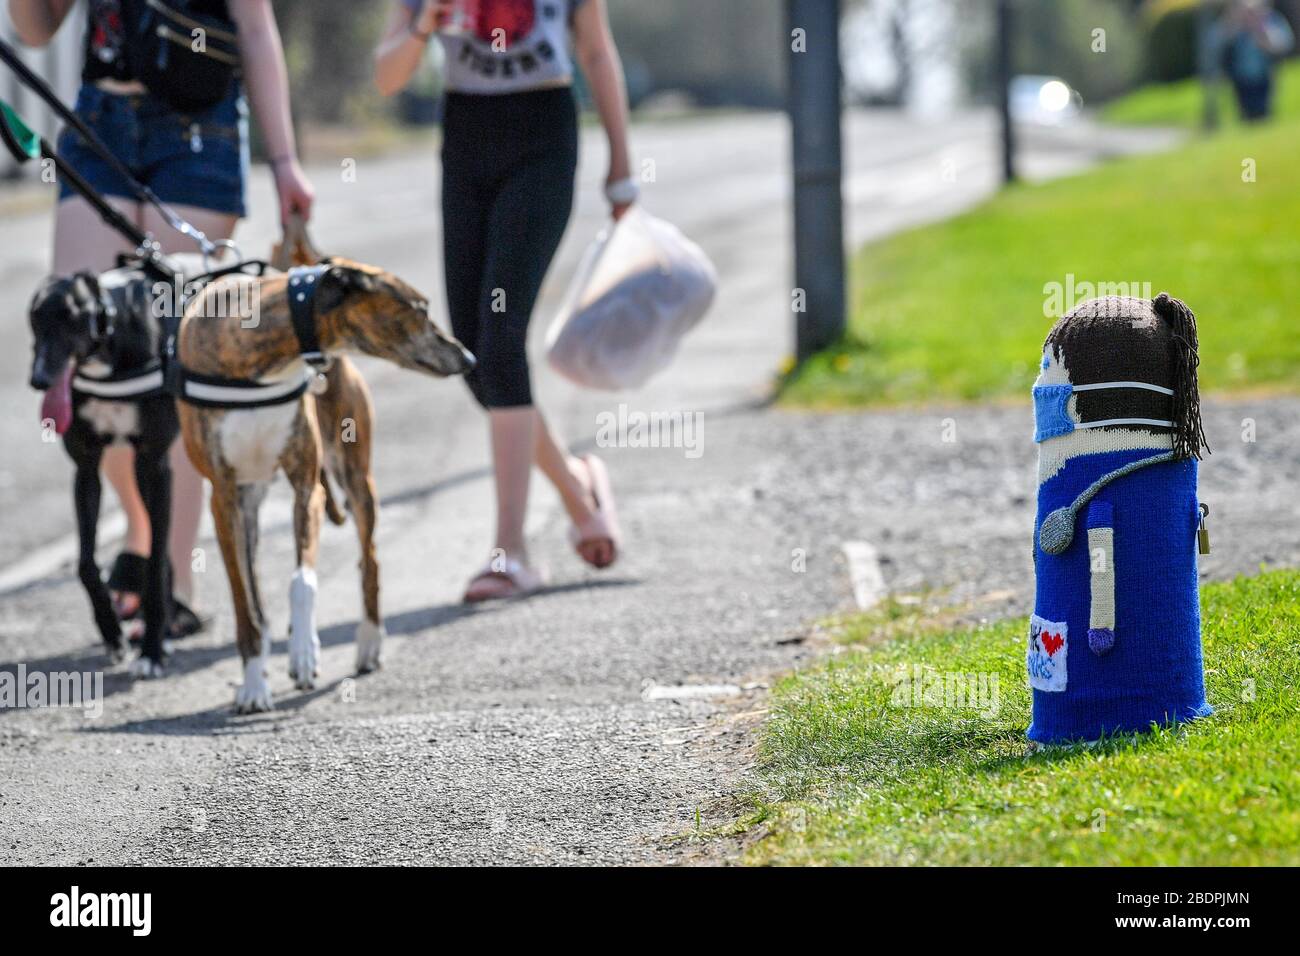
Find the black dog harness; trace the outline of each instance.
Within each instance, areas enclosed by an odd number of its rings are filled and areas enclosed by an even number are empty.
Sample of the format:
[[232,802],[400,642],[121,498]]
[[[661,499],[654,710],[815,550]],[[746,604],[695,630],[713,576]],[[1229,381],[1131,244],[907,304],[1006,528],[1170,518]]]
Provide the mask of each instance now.
[[301,379],[291,378],[283,381],[266,383],[261,381],[204,375],[185,369],[175,362],[178,372],[177,397],[189,404],[201,407],[229,409],[250,409],[285,404],[295,401],[329,368],[331,360],[321,349],[315,317],[315,296],[328,265],[307,266],[289,269],[287,291],[292,326],[299,345],[300,357],[308,364],[308,370]]

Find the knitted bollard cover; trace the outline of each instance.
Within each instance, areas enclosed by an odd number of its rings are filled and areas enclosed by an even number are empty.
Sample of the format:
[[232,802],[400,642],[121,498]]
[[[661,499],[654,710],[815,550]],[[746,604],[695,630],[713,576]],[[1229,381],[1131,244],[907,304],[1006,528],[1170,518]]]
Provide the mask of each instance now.
[[1025,657],[1034,704],[1029,739],[1046,745],[1095,740],[1104,735],[1147,731],[1155,726],[1207,715],[1201,650],[1196,535],[1200,519],[1197,485],[1198,458],[1206,444],[1200,421],[1195,317],[1183,303],[1164,293],[1151,300],[1116,295],[1089,300],[1059,319],[1047,337],[1034,393],[1035,439],[1039,446],[1037,515],[1034,534],[1036,594]]

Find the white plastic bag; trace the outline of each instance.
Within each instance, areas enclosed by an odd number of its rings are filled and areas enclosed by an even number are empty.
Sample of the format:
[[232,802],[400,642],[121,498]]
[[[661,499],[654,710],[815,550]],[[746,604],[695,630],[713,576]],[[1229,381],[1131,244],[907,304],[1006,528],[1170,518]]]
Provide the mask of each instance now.
[[711,304],[717,288],[716,270],[704,252],[673,226],[635,207],[604,230],[587,250],[546,338],[548,361],[556,371],[578,385],[596,389],[617,390],[638,387],[669,364],[682,337],[699,322]]

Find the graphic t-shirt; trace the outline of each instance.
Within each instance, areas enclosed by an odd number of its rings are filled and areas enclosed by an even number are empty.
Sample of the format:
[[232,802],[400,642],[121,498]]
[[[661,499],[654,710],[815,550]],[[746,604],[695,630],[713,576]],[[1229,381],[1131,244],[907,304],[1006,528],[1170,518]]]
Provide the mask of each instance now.
[[[573,74],[568,35],[574,10],[586,0],[463,0],[470,20],[469,29],[463,33],[439,32],[445,53],[447,91],[480,94],[499,94],[526,91],[569,81]],[[419,14],[423,0],[402,0],[413,14]]]

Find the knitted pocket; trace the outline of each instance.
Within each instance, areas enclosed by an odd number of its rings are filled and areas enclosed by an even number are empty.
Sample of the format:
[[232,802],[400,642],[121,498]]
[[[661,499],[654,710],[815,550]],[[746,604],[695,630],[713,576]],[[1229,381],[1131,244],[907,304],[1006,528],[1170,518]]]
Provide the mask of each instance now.
[[1026,660],[1030,686],[1034,689],[1045,692],[1063,692],[1067,685],[1068,625],[1065,621],[1051,622],[1035,614],[1030,617],[1030,629]]

